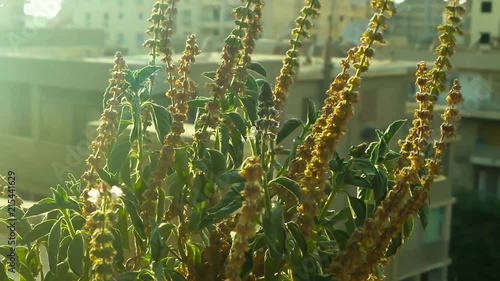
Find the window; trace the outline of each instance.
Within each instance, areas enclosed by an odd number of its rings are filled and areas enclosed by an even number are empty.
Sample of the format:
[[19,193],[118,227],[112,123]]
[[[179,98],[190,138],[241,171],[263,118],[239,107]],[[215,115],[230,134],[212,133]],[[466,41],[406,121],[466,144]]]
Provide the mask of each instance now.
[[138,18],[141,22],[144,18],[144,14],[143,13],[139,13],[138,16]]
[[482,194],[496,197],[500,199],[500,169],[492,167],[480,167],[477,171],[477,185],[478,191]]
[[439,268],[440,269],[437,269],[422,273],[420,277],[420,280],[423,281],[440,281],[445,279],[443,275],[444,275],[443,269]]
[[192,17],[191,10],[183,10],[182,13],[182,17],[181,15],[183,25],[191,26],[192,24]]
[[343,22],[344,20],[344,16],[342,15],[340,16],[339,17],[339,22]]
[[491,38],[490,33],[486,32],[485,33],[481,33],[479,41],[480,44],[490,44],[491,40]]
[[143,45],[145,41],[145,37],[143,33],[138,33],[136,37],[136,42],[138,47],[141,48]]
[[428,224],[425,230],[423,239],[424,243],[432,243],[437,242],[443,240],[443,235],[445,208],[441,207],[442,208],[435,208],[431,209],[429,213]]
[[103,27],[106,28],[109,26],[109,13],[104,13],[103,18]]
[[[33,126],[33,111],[32,113],[33,100],[31,87],[27,84],[12,84],[3,85],[2,99],[3,113],[6,111],[4,116],[8,116],[9,124],[5,127],[7,135],[8,134],[25,137],[32,137]],[[6,125],[3,123],[2,127]]]
[[481,2],[481,12],[484,13],[491,13],[492,11],[492,2],[490,1],[485,1]]
[[117,38],[117,44],[119,45],[123,45],[125,42],[124,34],[122,33],[118,33]]
[[216,21],[220,21],[221,15],[220,7],[214,7],[212,10],[212,19]]
[[122,20],[124,17],[123,13],[121,11],[118,15],[118,19]]
[[88,12],[86,12],[85,15],[85,25],[88,29],[90,27],[91,23],[91,14]]

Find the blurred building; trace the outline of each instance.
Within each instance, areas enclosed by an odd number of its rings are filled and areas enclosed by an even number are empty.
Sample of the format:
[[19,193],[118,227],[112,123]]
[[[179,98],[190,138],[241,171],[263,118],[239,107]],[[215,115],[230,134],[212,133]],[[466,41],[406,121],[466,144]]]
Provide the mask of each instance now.
[[[331,0],[322,2],[322,12],[320,17],[313,20],[314,24],[314,28],[310,31],[313,40],[318,40],[320,44],[324,44],[330,33],[330,22],[329,18],[331,17],[331,34],[334,41],[345,39],[345,30],[352,21],[361,20],[366,20],[370,18],[373,13],[368,0]],[[295,19],[300,15],[300,11],[304,4],[304,0],[274,0],[266,3],[263,19],[263,24],[264,30],[263,35],[265,38],[278,39],[288,39],[291,37],[290,32],[291,28],[295,27]],[[357,30],[349,30],[357,40],[367,26],[362,26],[362,28]]]
[[[61,11],[51,22],[50,27],[55,28],[73,28],[104,29],[106,38],[105,43],[110,49],[119,49],[130,54],[143,54],[147,52],[142,45],[148,38],[146,31],[151,24],[147,21],[157,0],[128,0],[106,1],[70,0],[63,0]],[[235,26],[232,10],[242,2],[230,0],[184,0],[177,3],[177,9],[174,46],[175,51],[183,47],[186,36],[193,33],[198,36],[201,47],[208,47],[215,43],[219,47],[222,41],[231,31]],[[210,39],[215,39],[210,42],[205,42]]]
[[439,25],[443,23],[443,13],[444,9],[447,4],[443,1],[431,0],[406,0],[397,5],[397,9],[398,13],[391,20],[392,30],[391,34],[397,36],[402,36],[406,37],[410,46],[426,48],[431,44],[436,37],[438,24]]
[[24,27],[25,17],[24,10],[25,0],[6,0],[1,2],[2,6],[0,9],[0,30],[19,30]]
[[495,1],[469,0],[468,3],[469,8],[467,12],[469,15],[470,21],[466,27],[468,28],[467,32],[469,37],[469,42],[471,47],[478,47],[481,49],[487,50],[493,48],[500,48],[500,1]]

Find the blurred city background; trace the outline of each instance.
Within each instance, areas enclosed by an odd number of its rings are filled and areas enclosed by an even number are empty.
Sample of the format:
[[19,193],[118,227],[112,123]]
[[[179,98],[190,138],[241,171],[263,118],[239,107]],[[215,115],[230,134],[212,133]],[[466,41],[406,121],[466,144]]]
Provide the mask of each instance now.
[[[121,50],[131,70],[147,65],[149,51],[141,45],[149,38],[145,32],[154,0],[2,0],[0,16],[0,171],[16,170],[18,175],[18,194],[25,199],[35,201],[49,194],[49,187],[64,183],[67,173],[78,175],[84,170],[88,144],[101,114],[103,92],[107,86],[114,53]],[[450,142],[444,162],[444,174],[433,186],[429,226],[425,231],[417,224],[414,234],[386,270],[387,280],[421,281],[448,280],[499,280],[494,267],[500,265],[500,209],[497,201],[500,197],[500,1],[461,0],[467,12],[462,24],[463,34],[457,38],[457,55],[451,60],[454,68],[448,75],[449,86],[456,77],[460,80],[465,101],[461,109],[463,116],[456,139]],[[364,77],[360,103],[353,121],[339,151],[347,151],[349,144],[372,140],[374,129],[385,129],[393,120],[412,117],[415,90],[414,77],[417,62],[424,60],[431,64],[435,57],[433,50],[439,43],[436,27],[446,19],[443,12],[449,1],[437,0],[396,0],[398,12],[389,22],[384,35],[389,44],[377,48],[372,68]],[[286,108],[287,117],[305,117],[305,98],[311,98],[321,105],[326,88],[340,69],[339,62],[349,48],[357,44],[373,13],[368,0],[323,0],[322,16],[314,21],[315,26],[301,51],[301,65]],[[196,34],[202,52],[192,70],[194,79],[200,86],[197,95],[208,95],[203,86],[207,81],[200,73],[216,68],[224,39],[234,27],[233,9],[241,4],[241,0],[181,0],[177,5],[178,12],[173,43],[174,57],[180,57],[188,34]],[[263,31],[253,59],[267,67],[271,83],[279,72],[294,21],[303,5],[304,0],[271,0],[266,3],[263,19]],[[155,88],[155,101],[168,104],[164,85]],[[443,106],[436,106],[437,111],[445,110]],[[445,105],[443,94],[440,105]],[[436,127],[441,121],[436,117]]]

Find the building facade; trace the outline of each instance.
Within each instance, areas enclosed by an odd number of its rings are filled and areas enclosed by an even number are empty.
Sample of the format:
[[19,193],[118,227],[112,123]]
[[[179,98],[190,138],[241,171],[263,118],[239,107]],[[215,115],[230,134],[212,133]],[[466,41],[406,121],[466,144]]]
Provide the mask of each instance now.
[[497,47],[499,46],[500,30],[500,2],[492,0],[488,1],[480,0],[469,0],[469,10],[468,12],[470,19],[468,34],[470,38],[470,47],[479,46],[488,49],[488,46]]
[[24,9],[25,1],[23,0],[6,0],[1,2],[2,6],[0,9],[0,30],[19,30],[23,28],[25,19]]
[[444,9],[447,4],[443,1],[429,0],[406,0],[397,5],[397,13],[392,20],[393,29],[391,33],[394,35],[406,37],[410,46],[419,46],[426,48],[433,42],[436,37],[438,25],[442,24],[443,20],[443,13]]
[[[320,17],[313,20],[314,26],[310,32],[314,40],[318,40],[319,44],[324,44],[330,33],[334,41],[340,40],[345,36],[346,28],[351,22],[359,20],[367,20],[371,17],[373,13],[368,0],[332,0],[322,2],[322,12]],[[290,39],[290,31],[295,25],[295,19],[300,15],[300,11],[304,4],[304,0],[274,0],[267,3],[264,11],[263,22],[264,31],[263,32],[263,37],[273,39]],[[362,32],[361,30],[355,30],[353,36],[359,38]],[[331,19],[331,29],[330,26],[330,17]]]

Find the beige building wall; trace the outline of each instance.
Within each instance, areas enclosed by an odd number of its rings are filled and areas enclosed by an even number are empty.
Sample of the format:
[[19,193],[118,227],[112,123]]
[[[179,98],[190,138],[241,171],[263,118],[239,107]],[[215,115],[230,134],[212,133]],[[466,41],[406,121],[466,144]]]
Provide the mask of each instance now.
[[[436,37],[438,25],[442,24],[443,20],[443,12],[446,5],[445,1],[427,0],[407,0],[397,5],[397,13],[394,18],[391,29],[393,29],[395,35],[405,36],[412,45],[425,43],[425,44],[430,44]],[[425,45],[424,47],[429,47]]]
[[470,44],[474,45],[480,42],[485,42],[481,44],[491,44],[500,37],[500,2],[496,0],[491,0],[487,1],[481,0],[475,0],[471,2],[469,14],[470,14]]
[[[372,11],[368,0],[332,0],[321,2],[322,8],[320,18],[313,20],[314,26],[310,33],[319,40],[319,44],[324,44],[329,34],[329,16],[332,16],[332,34],[333,40],[338,40],[341,36],[346,26],[353,20],[368,19],[372,16]],[[295,19],[300,15],[300,11],[304,5],[304,0],[274,0],[267,2],[264,12],[263,24],[264,30],[263,35],[265,38],[278,39],[289,39],[291,30],[295,25]]]

